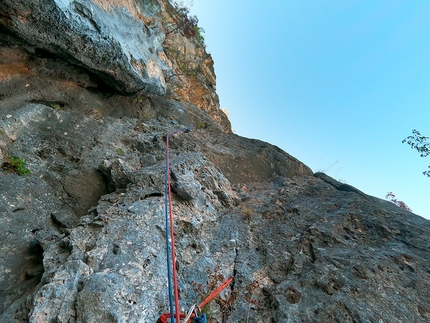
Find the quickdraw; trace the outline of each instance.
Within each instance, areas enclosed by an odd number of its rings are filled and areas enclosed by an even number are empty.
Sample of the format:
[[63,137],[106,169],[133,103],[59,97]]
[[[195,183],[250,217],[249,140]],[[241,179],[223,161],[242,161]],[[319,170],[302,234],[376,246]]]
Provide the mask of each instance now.
[[194,323],[207,323],[206,316],[205,312],[204,314],[203,312],[202,316],[198,317],[196,317],[192,320],[194,320]]
[[[193,319],[193,323],[206,323],[206,313],[202,313],[199,317],[195,311],[196,307],[200,313],[202,308],[212,300],[233,281],[233,277],[231,277],[225,281],[217,288],[202,302],[198,305],[194,305],[189,309],[188,315],[184,314],[185,313],[180,314],[180,318],[185,320],[182,322],[188,323],[189,318]],[[170,313],[163,313],[160,317],[156,323],[168,323],[171,317]]]

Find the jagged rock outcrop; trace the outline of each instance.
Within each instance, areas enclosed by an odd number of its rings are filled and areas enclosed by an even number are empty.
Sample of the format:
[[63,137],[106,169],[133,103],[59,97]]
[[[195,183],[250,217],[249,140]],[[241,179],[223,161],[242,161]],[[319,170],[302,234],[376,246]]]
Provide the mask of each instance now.
[[[72,65],[74,70],[77,66],[91,74],[91,80],[86,76],[79,77],[78,85],[88,88],[94,88],[102,83],[123,94],[132,94],[141,93],[137,97],[166,94],[168,98],[175,99],[195,105],[200,109],[206,112],[227,131],[231,131],[228,119],[219,108],[219,100],[215,90],[215,76],[212,57],[205,51],[204,44],[194,37],[187,37],[180,27],[182,18],[167,0],[138,1],[134,0],[105,1],[95,0],[5,0],[0,3],[0,26],[2,33],[2,43],[7,45],[7,49],[2,49],[2,59],[7,67],[2,67],[1,78],[10,78],[16,74],[24,73],[34,75],[44,74],[52,78],[57,78],[56,69],[59,59],[66,61]],[[61,76],[61,80],[69,79],[69,71]]]
[[165,81],[163,76],[162,69],[167,69],[167,62],[160,59],[158,52],[162,52],[163,32],[159,19],[152,18],[160,16],[160,7],[157,1],[102,1],[92,0],[74,1],[70,0],[66,1],[4,0],[0,5],[0,9],[2,13],[2,25],[34,47],[68,59],[89,69],[94,73],[98,75],[110,85],[121,92],[132,93],[142,90],[149,93],[161,94],[165,92]]
[[[430,225],[429,221],[320,173],[314,175],[307,166],[273,145],[232,134],[218,103],[214,87],[213,63],[198,42],[170,29],[180,17],[166,1],[46,1],[3,1],[0,5],[0,184],[0,322],[155,322],[160,314],[168,310],[165,237],[165,134],[170,133],[171,172],[181,308],[185,310],[205,296],[226,277],[233,276],[235,281],[204,309],[213,322],[426,322],[430,320]],[[131,31],[152,26],[148,36],[130,39],[112,31],[122,14]],[[158,78],[148,78],[143,65],[138,68],[130,62],[134,45],[141,54],[132,57],[143,64],[153,58],[162,72]],[[60,29],[88,51],[79,51],[64,45]],[[105,64],[99,57],[113,54],[117,49],[123,59]],[[11,156],[24,162],[30,173],[21,175]],[[97,40],[109,33],[109,50]],[[158,61],[146,47],[157,43]],[[180,73],[184,59],[194,73]],[[187,128],[190,132],[175,132]]]

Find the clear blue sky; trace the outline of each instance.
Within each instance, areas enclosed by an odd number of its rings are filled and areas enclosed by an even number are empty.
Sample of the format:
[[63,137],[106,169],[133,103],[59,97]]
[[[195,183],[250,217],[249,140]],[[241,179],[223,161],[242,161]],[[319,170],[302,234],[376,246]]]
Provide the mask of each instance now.
[[233,129],[237,134],[266,141],[276,145],[303,162],[315,171],[323,171],[335,178],[354,186],[368,194],[383,198],[390,190],[417,214],[430,219],[430,179],[421,174],[430,164],[430,158],[424,158],[401,142],[415,128],[430,137],[430,1],[323,0],[273,0],[269,1],[241,0],[195,0],[190,11],[200,19],[199,25],[204,29],[207,48],[214,58],[217,77],[217,89],[222,107],[229,111]]

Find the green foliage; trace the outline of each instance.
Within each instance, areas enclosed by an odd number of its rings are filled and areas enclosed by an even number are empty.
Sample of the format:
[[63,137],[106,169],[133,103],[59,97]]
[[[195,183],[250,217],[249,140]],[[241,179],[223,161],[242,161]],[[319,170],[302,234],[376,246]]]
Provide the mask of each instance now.
[[123,149],[119,148],[118,147],[115,151],[117,154],[122,156],[126,154],[125,153]]
[[194,26],[194,29],[195,35],[198,41],[204,46],[206,46],[205,44],[205,40],[203,34],[204,33],[205,33],[204,29],[200,27],[196,26]]
[[[409,136],[402,141],[402,143],[406,143],[413,149],[417,150],[421,157],[426,157],[430,155],[430,144],[429,137],[421,135],[419,131],[415,129],[414,129],[411,136]],[[430,170],[426,171],[422,173],[430,178]]]
[[190,11],[189,7],[182,1],[179,2],[174,0],[173,4],[178,14],[179,18],[178,27],[174,28],[173,31],[181,28],[185,36],[189,39],[195,37],[201,45],[205,46],[204,38],[202,34],[204,33],[204,29],[198,26],[198,18],[194,15],[190,15]]
[[135,101],[139,103],[143,102],[144,98],[143,96],[139,95],[137,95],[135,99]]
[[2,168],[7,171],[15,173],[21,176],[25,175],[30,173],[30,171],[26,166],[26,161],[16,156],[9,156],[5,157],[5,163],[4,163]]
[[61,105],[58,103],[53,102],[53,103],[50,104],[50,107],[57,110],[61,110]]
[[200,121],[197,126],[198,129],[201,129],[206,128],[206,125],[204,121]]

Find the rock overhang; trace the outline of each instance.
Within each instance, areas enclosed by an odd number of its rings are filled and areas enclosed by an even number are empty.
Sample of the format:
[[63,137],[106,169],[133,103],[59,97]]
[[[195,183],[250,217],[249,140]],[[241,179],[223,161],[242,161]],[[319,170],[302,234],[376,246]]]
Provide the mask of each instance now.
[[143,4],[133,1],[96,1],[86,0],[76,1],[66,0],[44,1],[4,0],[0,5],[2,16],[0,23],[6,29],[34,46],[63,57],[76,64],[84,67],[97,75],[112,88],[123,94],[131,94],[141,91],[147,94],[158,95],[164,95],[166,91],[166,85],[163,74],[163,70],[169,70],[169,65],[164,59],[162,44],[165,36],[162,30],[161,20],[152,17],[158,16],[161,9],[159,3],[153,1]]

